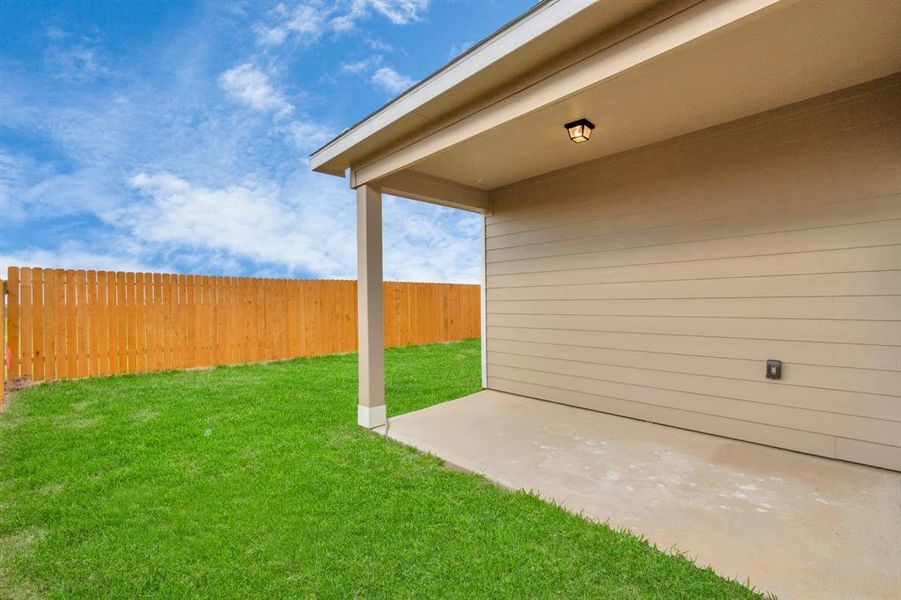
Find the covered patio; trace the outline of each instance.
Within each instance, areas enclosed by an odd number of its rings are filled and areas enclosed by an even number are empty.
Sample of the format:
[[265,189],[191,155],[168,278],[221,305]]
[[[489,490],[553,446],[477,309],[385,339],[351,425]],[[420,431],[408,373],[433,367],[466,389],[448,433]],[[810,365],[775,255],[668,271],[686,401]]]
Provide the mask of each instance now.
[[901,471],[901,239],[897,222],[901,217],[901,110],[901,2],[879,0],[871,3],[762,0],[579,0],[568,2],[546,0],[310,155],[314,171],[345,177],[357,196],[359,387],[358,423],[367,429],[385,424],[382,199],[384,193],[483,214],[482,387],[828,457]]
[[[314,170],[346,178],[357,195],[359,350],[359,423],[513,489],[532,490],[568,509],[647,537],[658,546],[685,552],[726,575],[785,597],[894,597],[901,588],[901,508],[901,45],[900,2],[740,0],[572,0],[546,0],[311,155]],[[482,381],[484,392],[387,422],[384,388],[381,195],[385,193],[483,214]]]
[[894,598],[901,587],[901,473],[846,463],[488,390],[389,420],[389,426],[375,430],[395,440],[442,458],[448,465],[480,474],[505,488],[530,491],[573,512],[643,536],[660,549],[684,553],[723,576],[734,578],[782,598]]

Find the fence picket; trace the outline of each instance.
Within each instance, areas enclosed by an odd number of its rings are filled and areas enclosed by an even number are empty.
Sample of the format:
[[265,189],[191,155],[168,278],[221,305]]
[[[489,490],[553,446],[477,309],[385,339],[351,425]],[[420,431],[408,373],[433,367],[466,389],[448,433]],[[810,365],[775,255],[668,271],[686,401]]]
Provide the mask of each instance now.
[[21,349],[19,331],[20,333],[20,310],[16,309],[21,305],[20,280],[20,271],[18,267],[9,267],[8,272],[8,280],[7,284],[8,292],[8,304],[9,308],[8,317],[8,345],[10,349],[11,359],[8,368],[8,379],[16,379],[21,376],[20,369],[20,362]]
[[75,294],[74,298],[76,318],[76,352],[77,358],[76,365],[76,377],[84,377],[90,375],[88,356],[88,330],[87,325],[88,321],[87,284],[86,271],[80,270],[75,273]]
[[162,295],[162,283],[160,274],[150,274],[151,281],[152,297],[151,323],[149,331],[152,338],[152,344],[149,338],[148,343],[151,349],[150,368],[154,371],[159,371],[163,370],[163,340],[162,335],[163,331],[162,312],[163,308]]
[[101,375],[99,350],[100,346],[100,323],[99,290],[97,276],[97,272],[93,270],[88,270],[86,274],[87,282],[86,298],[88,303],[88,328],[87,326],[89,375]]
[[56,339],[57,297],[55,270],[45,269],[43,273],[44,288],[43,329],[44,380],[50,380],[58,379],[56,365]]
[[54,269],[52,273],[53,285],[53,333],[52,337],[54,345],[53,355],[54,369],[54,378],[58,380],[66,379],[68,375],[68,368],[66,350],[66,278],[64,269]]
[[32,297],[33,327],[32,342],[33,348],[32,357],[32,376],[34,380],[45,380],[44,325],[44,315],[43,276],[44,270],[40,268],[36,268],[32,270]]
[[131,314],[135,317],[133,326],[134,334],[134,346],[132,352],[132,356],[134,356],[134,372],[142,372],[146,370],[146,350],[144,340],[144,330],[143,297],[144,291],[142,279],[143,273],[134,273],[133,278],[134,282]]
[[116,374],[121,372],[120,361],[120,347],[118,301],[118,275],[114,271],[107,274],[108,333],[109,361],[109,374]]
[[97,273],[97,330],[96,348],[98,359],[98,373],[102,375],[110,374],[109,349],[109,318],[108,281],[108,273],[101,271]]
[[26,269],[21,272],[21,285],[20,289],[21,297],[21,328],[20,333],[21,355],[21,376],[25,379],[33,380],[33,301],[32,297],[33,279],[32,269]]
[[6,294],[3,287],[4,282],[0,279],[0,347],[3,351],[3,356],[0,360],[0,410],[4,407],[6,399],[5,391],[7,376],[7,365],[5,347],[6,349],[6,313],[5,308]]
[[163,306],[163,370],[170,370],[175,368],[173,360],[174,342],[174,312],[173,293],[171,275],[167,274],[163,274],[161,278],[162,282]]

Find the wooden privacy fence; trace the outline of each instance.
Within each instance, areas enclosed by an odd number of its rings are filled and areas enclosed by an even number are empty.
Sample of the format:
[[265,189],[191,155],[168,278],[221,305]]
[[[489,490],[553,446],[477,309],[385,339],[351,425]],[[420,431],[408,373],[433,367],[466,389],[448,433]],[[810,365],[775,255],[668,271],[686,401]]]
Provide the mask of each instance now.
[[[356,282],[343,280],[294,280],[112,272],[10,267],[8,275],[8,344],[11,356],[7,378],[39,381],[262,361],[356,350]],[[480,332],[480,301],[478,285],[386,282],[384,293],[386,346],[399,346],[477,337]]]

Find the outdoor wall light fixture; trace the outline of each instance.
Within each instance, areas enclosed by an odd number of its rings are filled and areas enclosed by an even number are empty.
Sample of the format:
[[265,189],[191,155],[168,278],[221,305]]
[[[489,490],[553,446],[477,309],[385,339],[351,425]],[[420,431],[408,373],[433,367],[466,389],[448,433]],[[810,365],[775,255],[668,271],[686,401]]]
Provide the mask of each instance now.
[[592,131],[596,126],[585,118],[565,124],[564,126],[567,131],[570,138],[575,144],[586,142],[590,139]]

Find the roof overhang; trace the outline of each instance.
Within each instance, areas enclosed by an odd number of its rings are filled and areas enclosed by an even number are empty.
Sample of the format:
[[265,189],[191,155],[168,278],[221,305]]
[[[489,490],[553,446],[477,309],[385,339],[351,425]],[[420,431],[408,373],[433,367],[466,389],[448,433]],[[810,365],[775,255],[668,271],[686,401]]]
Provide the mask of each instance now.
[[[594,34],[600,4],[595,0],[543,0],[528,11],[356,124],[346,130],[312,154],[310,160],[313,170],[342,177],[347,166],[421,128],[433,120],[470,103],[476,102],[508,80],[518,77],[523,69],[534,68],[549,55],[576,42],[580,42]],[[604,20],[612,22],[651,4],[656,0],[612,0],[605,7]],[[591,18],[575,20],[576,14]]]
[[[467,199],[462,208],[487,211],[471,206],[482,193],[555,170],[764,111],[898,72],[901,68],[901,1],[887,0],[860,3],[855,0],[715,0],[656,3],[606,0],[592,4],[548,1],[312,155],[313,169],[342,176],[349,167],[352,186],[383,183],[391,176],[395,181],[426,181]],[[561,125],[585,116],[599,126],[589,143],[571,144]],[[385,188],[405,196],[403,186],[396,183]]]

